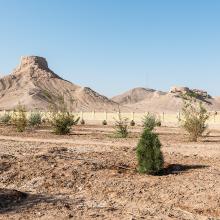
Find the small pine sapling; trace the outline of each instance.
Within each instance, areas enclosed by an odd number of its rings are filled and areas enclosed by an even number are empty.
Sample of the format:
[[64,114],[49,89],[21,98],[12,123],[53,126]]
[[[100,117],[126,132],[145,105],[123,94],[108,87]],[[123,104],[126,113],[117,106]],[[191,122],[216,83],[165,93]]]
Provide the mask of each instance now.
[[108,124],[106,120],[103,120],[102,125],[106,126]]
[[130,126],[134,127],[132,126],[135,126],[135,121],[133,120],[131,120],[130,125]]
[[128,118],[126,118],[122,117],[120,110],[118,114],[118,119],[115,119],[115,131],[116,137],[122,138],[126,138],[128,135],[129,134],[128,129],[128,125],[129,123]]
[[138,170],[140,173],[144,173],[152,175],[157,175],[163,168],[164,159],[163,161],[163,155],[160,148],[161,148],[161,144],[157,135],[148,129],[144,129],[143,133],[142,134],[137,147],[136,152],[138,163]]
[[157,118],[155,114],[149,113],[148,113],[143,117],[142,121],[144,129],[150,130],[151,131],[156,127],[157,127],[161,126],[161,122],[160,119]]

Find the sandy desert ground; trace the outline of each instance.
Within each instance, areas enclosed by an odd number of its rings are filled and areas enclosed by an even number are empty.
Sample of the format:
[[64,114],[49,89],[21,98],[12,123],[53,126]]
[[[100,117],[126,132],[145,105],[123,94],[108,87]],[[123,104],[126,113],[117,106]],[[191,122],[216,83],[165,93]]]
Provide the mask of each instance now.
[[113,126],[90,125],[74,127],[70,136],[56,136],[47,128],[40,128],[34,132],[29,130],[21,134],[14,131],[12,127],[0,127],[0,219],[38,219],[42,220],[67,219],[147,219],[159,219],[208,220],[220,219],[220,129],[212,129],[210,137],[205,138],[196,143],[188,143],[186,135],[177,127],[163,127],[156,129],[161,141],[166,164],[164,175],[156,176],[140,175],[135,171],[136,163],[135,149],[142,128],[138,126],[131,129],[130,138],[122,139],[112,138]]

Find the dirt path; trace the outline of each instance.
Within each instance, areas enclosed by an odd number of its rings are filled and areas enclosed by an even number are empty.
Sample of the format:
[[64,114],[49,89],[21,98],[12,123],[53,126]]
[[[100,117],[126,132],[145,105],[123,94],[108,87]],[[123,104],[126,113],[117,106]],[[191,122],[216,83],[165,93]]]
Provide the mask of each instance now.
[[[55,144],[68,144],[81,145],[98,146],[96,145],[108,146],[108,147],[112,145],[113,146],[115,146],[115,141],[106,141],[90,140],[88,143],[88,140],[67,139],[51,139],[27,137],[23,137],[5,136],[0,136],[0,140],[10,141],[21,142],[35,142]],[[128,147],[128,144],[124,144],[122,143],[121,147]]]
[[[114,139],[110,140],[90,140],[88,143],[88,139],[80,140],[75,138],[73,139],[68,139],[42,138],[26,137],[6,136],[0,135],[0,141],[6,141],[25,142],[42,143],[66,145],[68,144],[70,148],[80,148],[86,150],[88,147],[88,151],[109,151],[113,147],[117,146],[122,147],[131,148],[136,146],[137,141],[132,141],[124,143],[120,140],[116,141]],[[220,144],[217,142],[201,142],[199,143],[178,143],[166,144],[163,147],[163,151],[171,154],[175,153],[179,153],[185,156],[192,156],[209,157],[220,158]]]

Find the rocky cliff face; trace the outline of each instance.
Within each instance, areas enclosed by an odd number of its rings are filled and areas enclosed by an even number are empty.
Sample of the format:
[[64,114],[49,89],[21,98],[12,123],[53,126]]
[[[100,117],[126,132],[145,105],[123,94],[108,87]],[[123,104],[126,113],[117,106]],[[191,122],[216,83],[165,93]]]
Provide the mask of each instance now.
[[15,76],[22,75],[22,74],[26,76],[24,77],[29,77],[38,79],[43,78],[61,78],[51,70],[49,69],[47,61],[45,58],[36,56],[22,56],[21,59],[19,66],[13,71],[13,75]]
[[48,64],[45,58],[36,56],[23,56],[22,55],[20,64],[18,68],[20,70],[24,68],[35,67],[41,68],[43,70],[48,70]]
[[180,93],[184,94],[190,91],[191,90],[187,87],[184,87],[175,86],[171,87],[171,88],[169,92],[172,93]]
[[61,97],[63,97],[67,105],[71,110],[76,111],[85,110],[83,111],[100,110],[105,110],[114,111],[119,105],[110,100],[106,97],[99,94],[91,89],[81,87],[65,80],[64,80],[52,71],[48,66],[48,64],[45,58],[36,56],[27,56],[21,58],[21,61],[19,65],[11,74],[0,79],[0,109],[12,109],[19,103],[26,106],[27,109],[39,109],[46,110],[49,106],[53,105],[57,105]]

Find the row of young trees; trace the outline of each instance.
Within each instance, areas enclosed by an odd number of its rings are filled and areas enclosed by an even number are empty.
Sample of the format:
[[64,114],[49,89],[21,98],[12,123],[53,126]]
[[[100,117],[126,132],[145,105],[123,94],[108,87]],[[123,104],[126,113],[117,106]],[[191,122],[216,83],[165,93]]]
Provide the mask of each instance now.
[[[146,173],[156,175],[162,171],[164,162],[163,155],[161,151],[161,144],[158,135],[154,131],[155,126],[161,126],[161,121],[153,114],[148,113],[143,119],[143,131],[142,133],[136,149],[136,153],[138,162],[138,168],[137,168],[140,173]],[[43,122],[49,124],[52,128],[55,133],[61,135],[70,133],[71,128],[79,122],[80,118],[75,118],[75,116],[68,111],[66,107],[64,101],[59,110],[55,109],[50,110],[51,114],[50,117],[43,120],[39,112],[31,113],[28,118],[24,106],[18,105],[11,115],[7,114],[3,115],[0,119],[0,122],[7,124],[10,123],[14,125],[19,132],[23,132],[27,126],[33,127],[37,127]],[[183,116],[180,120],[181,127],[188,133],[191,141],[197,141],[200,136],[205,135],[209,134],[204,132],[207,130],[207,125],[206,123],[209,117],[209,115],[207,111],[202,104],[202,103],[193,97],[184,97],[182,112],[182,116]],[[129,122],[127,118],[122,117],[121,113],[119,111],[118,119],[115,119],[115,133],[116,137],[120,138],[124,138],[128,137],[129,133],[128,129],[129,127]],[[135,121],[130,122],[130,126],[135,126]],[[103,125],[107,125],[107,121],[103,121]],[[80,124],[83,124],[82,120]]]
[[[151,119],[147,120],[145,125],[144,130],[139,141],[136,152],[138,160],[138,171],[141,173],[154,174],[152,175],[158,174],[163,171],[163,166],[164,162],[163,155],[161,151],[161,144],[157,134],[154,133],[153,130],[157,123],[152,117]],[[207,122],[210,116],[204,106],[196,98],[189,96],[185,96],[183,99],[182,115],[182,119],[179,119],[181,127],[189,134],[189,141],[197,141],[199,137],[201,137],[204,135],[208,136],[207,127],[208,127]]]
[[[6,113],[0,117],[0,123],[8,124],[12,124],[16,126],[17,130],[21,132],[24,131],[27,126],[34,127],[39,126],[42,122],[46,122],[50,124],[56,134],[68,134],[72,126],[77,124],[81,118],[75,118],[75,116],[68,111],[66,106],[64,100],[63,100],[59,108],[50,108],[50,117],[42,119],[42,115],[38,112],[32,112],[27,118],[26,110],[24,106],[18,105],[11,114]],[[179,120],[181,126],[189,135],[190,141],[197,141],[200,136],[204,135],[208,135],[207,128],[207,121],[210,115],[204,107],[201,102],[198,102],[196,98],[189,96],[183,96],[183,107],[181,113],[182,117]],[[128,130],[129,126],[135,126],[134,120],[131,121],[130,124],[128,118],[123,118],[119,110],[119,114],[117,119],[115,119],[115,124],[116,136],[123,138],[127,137],[129,133]],[[157,126],[161,126],[161,121],[154,115],[149,113],[143,118],[142,123],[144,127],[149,127],[151,131],[152,126],[156,123]],[[80,123],[85,125],[85,120],[81,119]],[[105,119],[102,123],[103,125],[107,125],[107,121]]]
[[0,121],[1,123],[10,125],[10,124],[15,126],[17,131],[19,132],[23,132],[28,127],[34,128],[38,127],[43,123],[47,125],[51,126],[55,134],[62,135],[70,133],[71,128],[78,123],[80,118],[75,118],[75,116],[69,112],[63,109],[62,111],[51,111],[49,116],[45,118],[46,117],[43,118],[40,112],[31,112],[28,117],[25,107],[21,105],[18,105],[13,111],[11,114],[7,113],[0,117]]
[[[209,119],[210,115],[206,109],[201,102],[197,99],[193,97],[184,95],[183,100],[183,106],[181,112],[182,117],[177,119],[179,119],[179,121],[180,127],[183,128],[188,135],[189,137],[189,141],[191,141],[196,142],[199,138],[203,136],[206,136],[210,133],[206,131],[208,127],[207,120]],[[153,130],[155,126],[161,126],[161,122],[159,118],[158,118],[153,114],[149,113],[142,119],[142,124],[144,128],[148,128],[151,132]],[[127,137],[128,135],[128,118],[123,118],[119,111],[119,118],[120,119],[116,120],[116,124],[117,132],[119,137]],[[134,126],[135,122],[133,120],[130,122],[130,126]]]
[[[43,124],[51,126],[53,129],[54,133],[62,135],[62,134],[66,134],[70,133],[72,126],[76,125],[79,123],[84,126],[85,122],[83,119],[80,122],[80,117],[76,117],[71,113],[64,108],[57,110],[50,110],[47,116],[43,116],[39,111],[27,113],[25,106],[19,105],[10,113],[6,113],[0,117],[0,123],[7,125],[14,125],[18,132],[23,132],[28,127],[32,128],[36,128]],[[122,138],[126,138],[129,134],[129,119],[121,116],[123,115],[119,112],[118,118],[115,118],[115,137]],[[147,126],[151,127],[155,116],[149,113],[143,118],[143,126]],[[160,126],[161,124],[160,120],[155,118],[157,125]],[[135,122],[133,120],[130,122],[130,126],[135,126]],[[105,119],[102,123],[103,125],[107,125],[107,121]]]
[[[153,175],[156,175],[162,172],[164,164],[164,160],[163,155],[161,151],[161,144],[158,135],[154,132],[154,128],[161,125],[161,121],[157,119],[155,115],[147,114],[143,120],[143,126],[144,128],[137,146],[136,151],[137,158],[138,162],[138,168],[137,168],[140,173],[145,173]],[[182,128],[188,133],[190,141],[197,141],[199,137],[206,136],[210,133],[206,132],[208,127],[207,122],[210,116],[204,106],[195,98],[187,95],[183,97],[182,117],[179,121]],[[127,126],[122,126],[123,124],[126,125],[126,120],[123,121],[120,117],[120,123],[118,123],[118,132],[122,134],[128,134],[127,129],[126,131]]]

